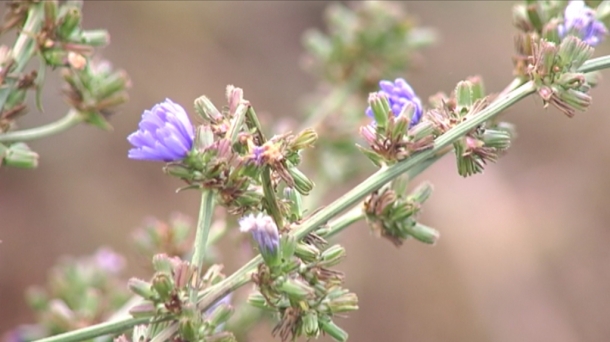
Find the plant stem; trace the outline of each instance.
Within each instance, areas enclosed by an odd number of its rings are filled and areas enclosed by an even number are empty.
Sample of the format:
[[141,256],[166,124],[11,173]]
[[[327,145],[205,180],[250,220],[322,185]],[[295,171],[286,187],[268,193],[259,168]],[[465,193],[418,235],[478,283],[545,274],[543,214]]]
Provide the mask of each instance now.
[[[117,334],[127,330],[139,324],[150,323],[151,319],[150,317],[139,318],[126,318],[119,320],[106,322],[76,330],[38,340],[36,342],[73,342],[86,340],[101,336],[112,334]],[[161,321],[160,319],[155,322]]]
[[54,122],[45,125],[30,129],[9,132],[0,134],[0,142],[18,142],[35,140],[56,134],[66,130],[84,121],[84,117],[76,110],[72,109],[62,118]]
[[[12,50],[12,58],[15,62],[14,66],[9,72],[13,74],[20,74],[23,70],[36,51],[36,38],[38,37],[40,29],[44,20],[44,6],[43,2],[36,4],[31,4],[28,13],[26,21],[18,37]],[[4,108],[5,104],[11,92],[15,90],[14,86],[18,79],[7,79],[5,84],[0,91],[0,113]]]
[[600,70],[609,68],[610,66],[610,55],[606,55],[606,56],[599,57],[597,58],[591,59],[585,62],[578,70],[580,72],[586,73]]
[[[214,202],[214,196],[213,191],[205,189],[202,194],[201,202],[196,232],[194,247],[191,264],[197,268],[197,282],[199,283],[201,277],[207,246],[207,242],[212,221]],[[198,288],[194,287],[191,293],[191,297],[194,301]]]

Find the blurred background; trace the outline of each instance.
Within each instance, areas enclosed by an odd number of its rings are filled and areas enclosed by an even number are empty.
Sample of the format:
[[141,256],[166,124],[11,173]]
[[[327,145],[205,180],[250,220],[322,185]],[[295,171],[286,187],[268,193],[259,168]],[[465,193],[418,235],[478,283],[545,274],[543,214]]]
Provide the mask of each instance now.
[[[610,145],[606,141],[610,127],[609,106],[610,76],[605,72],[606,79],[593,92],[592,108],[570,120],[554,108],[543,110],[539,99],[530,97],[510,109],[504,117],[517,125],[519,136],[508,154],[482,174],[464,180],[457,175],[454,159],[449,155],[418,178],[433,181],[435,190],[420,221],[441,231],[441,240],[433,247],[410,241],[400,248],[372,236],[365,225],[354,226],[341,235],[349,257],[339,266],[347,275],[347,287],[359,295],[360,310],[336,322],[350,333],[350,341],[556,341],[610,341],[610,209],[610,180]],[[267,123],[274,118],[300,119],[300,96],[313,90],[316,82],[298,65],[303,52],[300,34],[309,27],[323,28],[322,14],[327,2],[301,1],[238,2],[186,1],[90,1],[84,5],[84,28],[108,28],[112,39],[101,55],[129,73],[133,83],[131,99],[111,121],[115,129],[110,133],[82,125],[59,135],[31,143],[31,147],[41,155],[40,167],[34,171],[0,168],[0,333],[34,319],[22,295],[27,286],[45,283],[47,271],[63,254],[87,255],[104,244],[128,256],[130,274],[143,275],[147,261],[138,259],[127,235],[150,214],[164,220],[175,210],[196,217],[199,201],[196,192],[173,193],[182,183],[163,174],[159,163],[128,161],[126,136],[136,129],[142,111],[168,97],[190,110],[193,99],[204,93],[217,103],[224,103],[224,89],[227,84],[239,85]],[[413,1],[404,4],[422,25],[436,27],[442,41],[424,52],[424,65],[404,76],[423,99],[439,91],[450,92],[458,81],[475,74],[483,75],[487,91],[500,91],[511,79],[514,29],[511,24],[511,2],[471,2]],[[46,84],[43,113],[32,112],[20,121],[21,127],[31,127],[63,117],[67,107],[60,99],[57,79]],[[271,341],[269,327],[253,332],[250,341]],[[596,50],[597,55],[610,53],[607,43]],[[342,193],[336,192],[324,201],[331,201]],[[369,163],[363,156],[359,161],[368,168]]]

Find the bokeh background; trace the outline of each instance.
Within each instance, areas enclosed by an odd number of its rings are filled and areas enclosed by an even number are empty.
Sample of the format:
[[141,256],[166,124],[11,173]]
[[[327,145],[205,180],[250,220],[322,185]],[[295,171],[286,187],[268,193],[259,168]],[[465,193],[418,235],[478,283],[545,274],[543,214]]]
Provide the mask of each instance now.
[[[422,222],[441,230],[441,239],[434,248],[411,242],[398,249],[386,241],[373,238],[364,225],[354,226],[342,235],[349,257],[340,267],[347,273],[347,287],[359,294],[360,310],[337,322],[350,333],[350,341],[556,341],[610,341],[610,183],[609,178],[610,84],[608,75],[594,91],[592,108],[570,120],[555,109],[542,110],[540,99],[530,97],[510,109],[505,117],[517,125],[519,136],[507,155],[480,175],[466,179],[458,177],[452,157],[447,157],[418,178],[433,181],[436,191],[426,204]],[[182,183],[163,174],[158,163],[128,161],[126,136],[136,129],[142,110],[168,97],[188,108],[195,97],[205,93],[216,102],[224,103],[224,86],[232,83],[245,89],[246,97],[269,122],[273,118],[301,118],[298,106],[303,94],[313,91],[316,82],[300,68],[302,31],[310,27],[323,28],[322,13],[328,3],[311,1],[227,2],[195,1],[86,1],[84,8],[85,28],[108,28],[113,41],[101,54],[129,73],[133,83],[130,102],[111,120],[115,131],[107,133],[85,125],[30,145],[42,156],[39,169],[29,171],[0,168],[0,315],[0,332],[34,319],[22,296],[26,286],[44,283],[47,271],[62,254],[86,255],[103,244],[128,255],[131,273],[142,274],[143,265],[126,236],[150,214],[165,220],[175,210],[195,217],[199,203],[196,192],[173,193]],[[423,25],[437,28],[441,44],[424,52],[424,65],[418,70],[404,75],[423,99],[440,90],[449,92],[458,81],[476,73],[484,77],[488,91],[500,91],[511,79],[514,28],[510,25],[512,2],[406,1],[405,6]],[[65,113],[66,107],[59,98],[58,80],[51,80],[44,92],[44,113],[32,112],[20,121],[21,127],[30,127],[57,119]],[[270,341],[269,329],[264,328],[251,335],[250,341]],[[598,49],[597,55],[610,53],[607,43]],[[340,196],[338,192],[330,195],[326,202]]]

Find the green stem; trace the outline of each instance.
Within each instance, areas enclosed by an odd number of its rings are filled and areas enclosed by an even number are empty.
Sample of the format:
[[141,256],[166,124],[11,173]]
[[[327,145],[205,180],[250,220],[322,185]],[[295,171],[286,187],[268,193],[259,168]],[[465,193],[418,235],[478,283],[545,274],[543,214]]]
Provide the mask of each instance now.
[[[13,74],[18,74],[22,72],[29,61],[33,56],[36,51],[36,39],[38,36],[44,20],[44,6],[43,2],[36,4],[31,4],[28,13],[26,21],[16,41],[12,50],[12,58],[15,62],[14,66],[9,72]],[[18,79],[7,79],[6,82],[0,90],[0,113],[4,108],[6,101],[13,90],[15,90],[14,86]]]
[[141,318],[126,318],[119,320],[106,322],[91,326],[72,331],[38,340],[35,342],[74,342],[86,340],[101,336],[121,333],[137,325],[142,324],[150,323],[150,317],[145,317]]
[[[265,166],[262,173],[261,178],[264,195],[264,201],[266,209],[275,222],[280,231],[284,226],[283,217],[280,211],[275,191],[271,179],[271,170],[269,166]],[[252,107],[248,107],[246,114],[247,123],[250,128],[254,128],[257,132],[258,138],[261,145],[265,143],[266,139],[262,130],[262,127],[254,110]]]
[[[207,242],[212,221],[214,202],[214,195],[212,190],[203,190],[196,232],[194,247],[191,264],[197,268],[197,278],[198,282],[201,277],[207,246]],[[196,294],[197,289],[195,286],[191,295],[193,301]]]
[[597,58],[591,59],[585,62],[578,70],[580,72],[586,73],[600,70],[609,68],[610,66],[610,55],[606,55],[606,56],[599,57]]
[[54,122],[38,127],[30,129],[8,132],[0,135],[0,142],[18,142],[35,140],[60,133],[84,121],[84,117],[77,110],[72,109],[62,118]]

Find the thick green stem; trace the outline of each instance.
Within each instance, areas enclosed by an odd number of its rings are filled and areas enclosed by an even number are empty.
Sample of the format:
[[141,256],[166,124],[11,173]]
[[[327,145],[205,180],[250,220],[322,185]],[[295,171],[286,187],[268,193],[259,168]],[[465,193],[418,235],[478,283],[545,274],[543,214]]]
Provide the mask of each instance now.
[[14,131],[8,132],[0,135],[0,142],[15,142],[30,141],[54,135],[64,131],[84,121],[84,117],[77,110],[72,109],[62,118],[54,122],[38,127],[30,129]]
[[[213,191],[209,190],[203,190],[200,207],[198,222],[196,232],[194,247],[191,264],[197,268],[197,276],[198,282],[201,277],[207,246],[207,242],[212,221],[214,202],[214,198]],[[191,294],[193,301],[196,295],[196,287]]]

